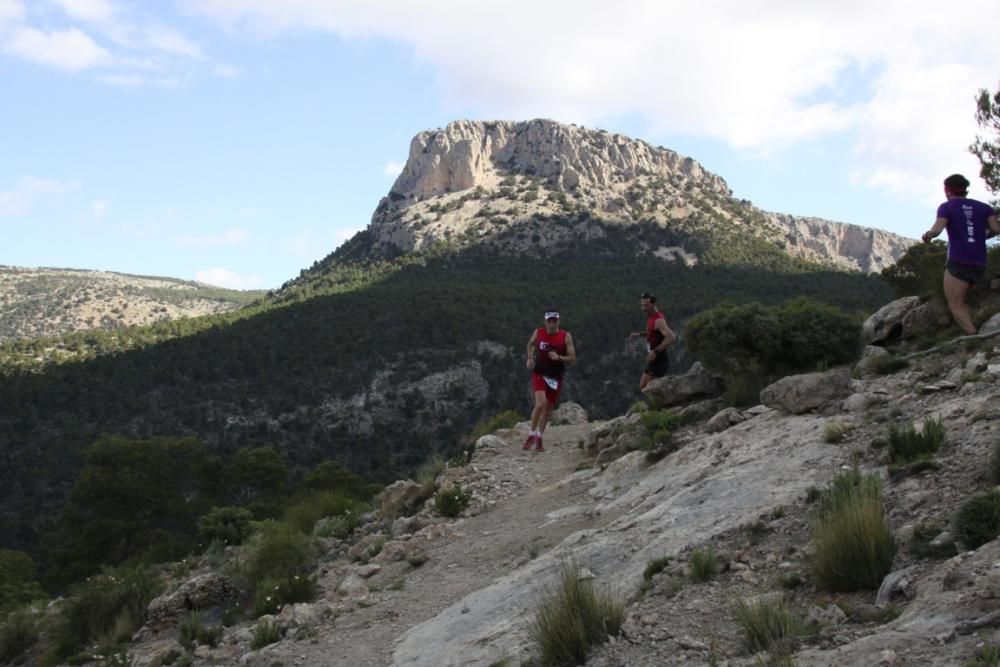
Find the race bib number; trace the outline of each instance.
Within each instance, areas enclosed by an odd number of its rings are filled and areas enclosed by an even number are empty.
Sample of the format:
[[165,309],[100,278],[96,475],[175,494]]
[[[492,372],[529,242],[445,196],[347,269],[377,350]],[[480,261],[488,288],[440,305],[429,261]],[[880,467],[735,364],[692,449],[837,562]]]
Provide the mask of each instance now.
[[544,376],[543,375],[543,379],[547,386],[554,391],[559,389],[559,380],[550,377]]

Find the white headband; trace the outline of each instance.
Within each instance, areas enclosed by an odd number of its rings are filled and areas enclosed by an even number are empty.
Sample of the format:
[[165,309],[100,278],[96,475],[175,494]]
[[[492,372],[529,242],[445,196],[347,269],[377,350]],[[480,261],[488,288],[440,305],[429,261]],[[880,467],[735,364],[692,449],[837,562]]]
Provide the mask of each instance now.
[[559,319],[560,317],[559,313],[556,311],[549,311],[545,313],[544,318],[547,320],[552,318]]

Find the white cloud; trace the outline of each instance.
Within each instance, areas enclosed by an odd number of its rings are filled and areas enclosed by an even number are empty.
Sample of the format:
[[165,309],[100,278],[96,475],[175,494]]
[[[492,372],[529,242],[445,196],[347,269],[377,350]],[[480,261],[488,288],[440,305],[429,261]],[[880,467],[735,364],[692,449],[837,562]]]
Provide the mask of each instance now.
[[23,26],[16,29],[2,48],[12,55],[40,64],[50,66],[67,71],[78,71],[109,65],[114,61],[111,53],[97,43],[87,34],[76,28],[47,32]]
[[36,201],[46,196],[62,193],[79,187],[77,183],[41,178],[25,177],[18,180],[13,189],[8,191],[0,191],[0,217],[5,217],[19,215],[28,211]]
[[11,23],[22,19],[24,12],[24,7],[21,0],[0,0],[0,29],[6,23]]
[[135,74],[109,74],[96,77],[100,81],[107,84],[121,87],[132,88],[141,87],[147,82],[143,76]]
[[117,12],[115,6],[108,0],[56,0],[57,4],[61,7],[66,14],[75,19],[91,22],[109,22],[113,20]]
[[638,114],[647,121],[652,135],[702,135],[754,153],[766,153],[806,140],[856,132],[864,146],[855,152],[863,182],[911,196],[946,164],[962,164],[972,136],[972,102],[968,84],[994,86],[1000,45],[990,31],[969,27],[1000,24],[1000,4],[992,0],[959,0],[948,5],[948,14],[963,20],[943,20],[940,3],[901,0],[806,3],[788,0],[701,3],[653,0],[572,0],[481,2],[470,12],[463,1],[343,0],[332,4],[311,0],[184,0],[183,7],[235,29],[243,28],[265,35],[301,30],[327,31],[345,39],[390,39],[408,45],[419,60],[434,67],[448,108],[511,118],[548,117],[587,124]]
[[212,285],[233,289],[246,290],[258,288],[264,283],[259,276],[254,275],[242,276],[238,274],[227,270],[223,268],[213,268],[195,272],[195,280]]
[[244,74],[239,68],[225,63],[217,63],[213,68],[213,73],[217,76],[231,79],[242,78]]
[[186,236],[178,239],[177,244],[182,247],[199,248],[205,248],[237,245],[249,241],[249,236],[245,230],[236,228],[232,228],[221,234],[213,234],[197,236]]
[[164,26],[153,26],[145,29],[144,41],[145,45],[154,50],[199,60],[204,57],[201,47],[178,31]]
[[91,212],[93,219],[100,220],[104,218],[108,210],[108,205],[106,201],[102,200],[95,200],[91,206]]
[[401,163],[393,161],[388,161],[385,165],[383,169],[383,174],[389,176],[395,177],[399,175],[402,171],[405,165]]

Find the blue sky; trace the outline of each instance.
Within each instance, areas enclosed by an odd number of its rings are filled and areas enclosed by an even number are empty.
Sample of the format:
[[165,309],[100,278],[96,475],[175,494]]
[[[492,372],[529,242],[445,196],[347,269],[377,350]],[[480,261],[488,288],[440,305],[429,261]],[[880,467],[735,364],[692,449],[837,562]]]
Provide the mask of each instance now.
[[[958,170],[974,177],[978,165],[966,149],[976,135],[973,99],[978,88],[998,86],[1000,44],[984,26],[1000,24],[1000,2],[952,2],[944,21],[940,3],[844,1],[830,8],[787,0],[687,3],[646,0],[471,3],[454,0],[166,0],[152,4],[117,0],[0,0],[0,264],[98,269],[195,279],[238,288],[273,288],[292,278],[364,226],[404,160],[413,134],[461,118],[549,118],[617,131],[688,154],[727,180],[736,195],[769,210],[829,218],[917,236],[930,224],[943,176]],[[988,196],[976,178],[972,195]]]

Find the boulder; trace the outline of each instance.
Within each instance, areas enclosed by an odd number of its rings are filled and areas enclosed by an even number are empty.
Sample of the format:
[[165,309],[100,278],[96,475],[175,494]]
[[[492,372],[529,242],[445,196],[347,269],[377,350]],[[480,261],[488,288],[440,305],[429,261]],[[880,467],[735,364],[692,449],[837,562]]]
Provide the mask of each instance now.
[[399,480],[385,488],[379,495],[377,500],[381,517],[386,518],[393,518],[411,512],[423,499],[423,492],[421,486],[411,480]]
[[277,620],[281,627],[287,629],[297,627],[307,627],[314,626],[320,622],[325,614],[329,612],[330,606],[327,602],[321,602],[313,604],[301,603],[285,605],[277,617]]
[[482,435],[476,442],[475,447],[477,450],[490,448],[500,450],[506,449],[507,445],[503,439],[493,434]]
[[868,344],[865,348],[861,358],[855,366],[855,371],[861,375],[866,375],[872,373],[877,358],[891,354],[887,350],[881,347]]
[[353,545],[347,552],[347,557],[353,561],[358,561],[366,559],[371,555],[368,549],[372,549],[378,541],[382,541],[384,546],[385,536],[379,533],[375,533],[366,536]]
[[912,566],[893,572],[885,576],[876,596],[875,607],[881,608],[899,599],[911,599],[915,595],[914,584],[910,577],[916,570],[916,566]]
[[854,393],[844,400],[842,407],[843,411],[848,412],[862,412],[867,409],[871,402],[868,396],[862,393]]
[[341,582],[337,589],[338,596],[356,601],[368,599],[369,589],[365,580],[358,574],[352,573]]
[[901,321],[900,339],[907,340],[914,337],[933,332],[950,323],[950,316],[945,305],[935,300],[920,304],[906,312]]
[[686,374],[678,376],[670,375],[655,379],[643,390],[657,405],[665,407],[687,403],[697,398],[714,397],[721,395],[723,391],[723,384],[721,379],[708,373],[699,362],[695,362]]
[[760,393],[760,399],[765,405],[794,414],[799,414],[813,410],[831,401],[845,398],[852,393],[851,378],[847,369],[840,368],[829,371],[787,376],[764,388]]
[[229,578],[214,572],[208,572],[188,580],[172,593],[158,597],[151,601],[147,607],[147,620],[146,627],[155,634],[172,627],[184,616],[193,611],[201,611],[223,606],[239,599],[240,595],[239,589]]
[[706,423],[705,430],[710,433],[718,433],[734,425],[746,420],[746,417],[736,408],[730,407],[724,409],[716,414]]
[[866,319],[862,327],[862,339],[866,344],[870,344],[889,340],[900,336],[903,328],[903,319],[910,311],[920,305],[920,297],[912,296],[898,299],[887,304]]
[[553,425],[574,425],[587,423],[588,419],[587,413],[582,406],[573,402],[566,402],[559,405],[550,415],[550,423]]
[[708,419],[726,407],[725,401],[718,398],[713,398],[700,401],[682,407],[677,410],[677,414],[683,423],[689,423]]
[[979,331],[980,334],[988,334],[1000,331],[1000,313],[996,313],[980,326]]

